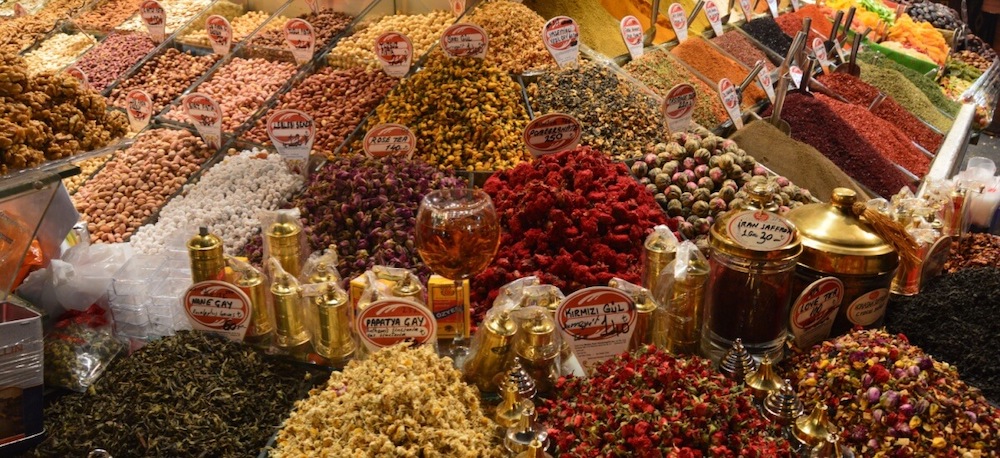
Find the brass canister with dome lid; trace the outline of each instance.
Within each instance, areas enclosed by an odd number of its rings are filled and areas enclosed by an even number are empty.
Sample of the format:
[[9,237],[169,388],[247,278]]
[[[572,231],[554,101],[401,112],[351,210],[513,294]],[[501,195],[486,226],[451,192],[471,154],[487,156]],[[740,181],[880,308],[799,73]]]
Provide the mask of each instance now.
[[845,333],[855,326],[870,328],[880,326],[889,297],[890,284],[899,264],[899,257],[892,244],[881,237],[872,225],[858,214],[858,197],[855,191],[845,188],[835,188],[832,193],[830,203],[815,203],[793,209],[787,216],[799,230],[804,250],[797,264],[793,293],[795,297],[789,319],[789,328],[798,347],[806,348],[827,338]]

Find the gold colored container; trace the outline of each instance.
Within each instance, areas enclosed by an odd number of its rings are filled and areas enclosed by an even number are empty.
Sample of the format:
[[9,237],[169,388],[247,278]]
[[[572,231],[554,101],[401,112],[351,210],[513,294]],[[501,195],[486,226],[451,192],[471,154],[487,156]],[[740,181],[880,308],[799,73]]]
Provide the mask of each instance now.
[[516,333],[518,327],[508,311],[491,315],[481,326],[475,338],[479,340],[476,352],[470,356],[463,368],[463,375],[466,381],[475,384],[483,393],[492,393],[497,391],[497,375],[503,372],[510,355],[511,341]]
[[705,293],[710,273],[709,265],[698,257],[692,254],[686,274],[681,278],[675,278],[670,302],[666,308],[665,319],[665,342],[664,346],[667,351],[675,355],[685,354],[690,355],[697,354],[700,346],[704,315]]
[[335,287],[330,286],[327,282],[324,294],[310,298],[310,310],[313,315],[317,328],[313,334],[313,346],[318,354],[330,360],[331,364],[335,366],[343,366],[353,355],[356,349],[356,345],[352,332],[353,316],[347,294]]
[[497,406],[495,420],[500,427],[506,429],[513,428],[519,424],[525,411],[525,407],[518,393],[516,385],[511,384],[506,384],[503,389],[502,396],[502,402]]
[[654,335],[656,331],[654,316],[657,310],[657,306],[648,291],[644,289],[633,297],[636,309],[636,320],[634,324],[635,328],[629,346],[629,351],[632,351],[654,342]]
[[265,341],[269,340],[274,330],[274,325],[271,315],[268,301],[267,288],[264,282],[264,276],[255,269],[251,268],[238,273],[235,283],[251,300],[251,318],[248,330],[245,336],[245,340],[266,345]]
[[560,348],[557,338],[555,321],[551,318],[547,312],[538,311],[519,323],[520,329],[516,336],[515,349],[516,356],[520,358],[525,371],[535,380],[538,393],[551,393],[560,374],[559,362]]
[[223,248],[223,241],[208,231],[207,227],[200,227],[198,235],[189,240],[187,244],[189,255],[193,282],[197,283],[210,280],[224,280],[226,263]]
[[795,422],[793,433],[794,437],[801,443],[809,447],[814,447],[827,440],[827,437],[836,433],[836,427],[829,421],[827,412],[828,408],[825,404],[817,403],[809,415],[798,418]]
[[270,256],[276,258],[286,272],[297,279],[301,273],[301,243],[299,239],[301,232],[301,227],[291,222],[285,222],[283,218],[272,224],[268,229],[266,236],[266,240],[270,251]]
[[426,305],[424,298],[422,297],[423,287],[409,275],[407,275],[392,287],[391,291],[393,296],[412,300],[422,305]]
[[675,257],[677,248],[676,241],[665,237],[658,237],[656,231],[647,238],[644,243],[643,258],[643,275],[642,286],[653,292],[657,291],[659,274]]
[[[794,300],[790,314],[789,326],[799,348],[807,348],[824,339],[846,333],[855,326],[870,328],[881,326],[889,296],[889,289],[899,264],[899,256],[891,245],[881,238],[867,222],[860,219],[851,209],[857,200],[855,191],[844,188],[835,188],[829,204],[819,203],[802,206],[789,212],[787,217],[798,228],[804,250],[798,260],[793,291]],[[823,280],[832,277],[836,280]]]
[[[525,308],[533,306],[541,307],[547,311],[551,319],[555,322],[557,310],[563,299],[557,288],[551,285],[537,285],[535,286],[528,286],[524,288],[522,302],[519,307]],[[562,340],[560,346],[560,364],[565,366],[572,355],[572,351],[569,345],[568,341]],[[567,375],[571,372],[570,368],[564,367],[560,371],[563,375]],[[538,289],[542,289],[545,291],[540,293]]]
[[281,348],[288,349],[294,348],[309,341],[309,335],[305,323],[303,315],[302,299],[299,293],[299,289],[294,279],[289,273],[279,273],[271,284],[270,290],[274,306],[276,326],[276,345]]
[[746,376],[745,383],[751,392],[757,402],[762,402],[766,396],[773,392],[781,390],[784,385],[784,380],[774,372],[772,361],[766,355],[762,360],[757,370]]

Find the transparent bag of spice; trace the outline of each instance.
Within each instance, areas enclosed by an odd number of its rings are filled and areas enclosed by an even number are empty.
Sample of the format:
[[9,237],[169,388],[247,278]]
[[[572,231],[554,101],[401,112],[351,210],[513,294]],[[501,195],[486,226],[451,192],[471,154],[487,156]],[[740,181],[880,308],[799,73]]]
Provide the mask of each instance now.
[[654,299],[653,295],[648,289],[619,278],[614,278],[608,283],[609,287],[620,289],[632,298],[636,308],[636,321],[632,324],[635,328],[627,351],[634,351],[645,345],[656,344],[664,339],[666,309],[662,304]]
[[706,288],[710,272],[708,260],[694,242],[684,241],[677,247],[675,259],[662,270],[657,283],[664,286],[653,295],[662,305],[662,314],[658,316],[658,327],[662,326],[662,331],[658,331],[656,343],[673,354],[698,354],[700,346]]
[[296,208],[271,211],[263,211],[258,213],[258,219],[261,224],[261,233],[263,237],[263,259],[275,258],[286,272],[297,278],[301,275],[304,262],[309,256],[309,248],[302,223],[300,210]]
[[106,311],[95,304],[85,311],[70,311],[63,315],[44,339],[44,382],[46,386],[63,388],[79,392],[83,392],[100,377],[113,360],[126,348],[124,343],[114,337],[112,326],[106,315]]

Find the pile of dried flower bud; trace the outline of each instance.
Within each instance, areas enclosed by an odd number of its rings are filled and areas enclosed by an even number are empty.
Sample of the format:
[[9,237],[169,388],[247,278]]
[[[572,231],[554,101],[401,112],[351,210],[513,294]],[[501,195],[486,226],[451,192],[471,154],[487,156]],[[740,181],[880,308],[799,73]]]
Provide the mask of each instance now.
[[484,415],[480,407],[478,390],[462,382],[461,373],[453,368],[451,360],[437,356],[430,347],[411,348],[401,344],[383,349],[364,361],[351,361],[344,371],[332,374],[325,388],[312,390],[308,398],[296,403],[296,408],[279,433],[270,456],[274,458],[329,456],[462,457],[479,458],[507,456],[497,444],[493,434],[496,425]]
[[953,242],[951,255],[945,266],[945,271],[953,273],[963,269],[974,267],[1000,267],[1000,236],[980,233],[976,233],[957,241]]
[[[631,166],[632,174],[653,194],[655,199],[673,220],[677,231],[686,238],[693,240],[699,237],[707,237],[715,218],[732,207],[735,200],[739,204],[739,192],[753,176],[766,176],[769,172],[733,141],[716,136],[704,128],[695,128],[689,133],[674,133],[668,143],[659,143]],[[809,191],[798,187],[785,178],[778,177],[777,182],[782,189],[776,196],[782,206],[791,208],[812,201]]]
[[791,457],[789,444],[769,421],[758,412],[749,393],[714,369],[711,361],[699,358],[676,358],[653,346],[647,346],[632,354],[623,354],[601,364],[590,378],[561,378],[557,384],[555,397],[539,407],[539,421],[549,426],[549,436],[555,443],[559,456],[576,457],[631,456],[650,457],[690,457],[705,456],[728,457]]
[[632,178],[624,164],[613,162],[602,153],[586,146],[573,150],[540,158],[531,163],[494,174],[482,187],[493,199],[503,230],[498,252],[488,268],[472,280],[472,299],[476,323],[480,320],[501,286],[521,277],[535,275],[544,283],[554,285],[567,294],[588,286],[604,285],[615,276],[638,284],[640,274],[642,241],[656,225],[667,223],[667,218],[653,199],[653,195]]
[[[464,181],[454,178],[451,172],[441,171],[421,162],[398,157],[377,159],[355,155],[331,160],[320,170],[310,175],[305,191],[291,202],[290,207],[299,208],[308,242],[312,250],[321,250],[335,245],[339,259],[338,269],[343,279],[349,280],[376,265],[384,265],[414,269],[423,280],[431,274],[421,260],[414,243],[417,210],[424,196],[432,190],[463,186]],[[261,237],[256,235],[244,250],[253,262],[259,262],[262,256]]]
[[464,22],[476,24],[483,28],[489,37],[489,47],[486,58],[490,65],[497,65],[503,72],[522,73],[555,67],[555,61],[546,49],[540,36],[542,30],[546,22],[540,15],[521,3],[504,0],[496,0],[483,3],[465,17]]
[[1000,447],[1000,415],[979,392],[960,380],[957,370],[946,363],[937,362],[901,335],[893,336],[882,330],[859,330],[813,347],[808,353],[796,355],[785,363],[796,381],[800,397],[807,407],[824,402],[830,410],[831,421],[842,430],[841,437],[859,456],[912,457],[947,456],[993,456]]

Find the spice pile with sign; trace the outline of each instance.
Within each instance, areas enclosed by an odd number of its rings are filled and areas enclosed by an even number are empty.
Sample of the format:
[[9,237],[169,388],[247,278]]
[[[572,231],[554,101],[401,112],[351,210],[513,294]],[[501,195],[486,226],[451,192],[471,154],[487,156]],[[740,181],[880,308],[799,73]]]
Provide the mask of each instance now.
[[[210,0],[175,0],[173,1],[165,1],[160,4],[164,12],[166,17],[163,23],[164,31],[166,35],[172,34],[199,15],[202,11],[213,2]],[[137,14],[127,21],[116,27],[116,30],[129,31],[145,31],[148,27],[144,24],[141,14]]]
[[349,68],[360,66],[373,70],[377,69],[378,65],[372,45],[376,38],[387,32],[393,31],[405,34],[413,46],[415,59],[427,53],[433,45],[437,44],[443,31],[456,20],[450,12],[442,11],[434,11],[424,14],[398,14],[384,16],[338,42],[327,57],[331,65],[341,68]]
[[[314,13],[306,14],[298,18],[306,21],[312,26],[315,33],[315,49],[320,49],[327,45],[331,40],[345,31],[350,24],[354,21],[354,17],[341,12],[327,9]],[[263,30],[251,41],[250,45],[254,47],[260,47],[280,49],[286,47],[284,27],[286,22],[279,19],[276,23],[282,26],[273,28],[269,26]]]
[[[281,30],[288,19],[279,15],[268,21],[272,14],[261,11],[248,11],[228,18],[231,30],[231,40],[234,45],[244,39],[260,27],[264,25],[257,33],[261,34]],[[177,39],[181,42],[206,47],[210,46],[210,38],[206,28],[206,24],[202,23],[200,28],[193,22],[187,29],[186,33]],[[215,14],[224,15],[220,12],[208,10]]]
[[490,41],[487,62],[505,72],[514,73],[524,73],[529,71],[549,69],[555,67],[555,61],[545,47],[540,37],[543,28],[547,21],[523,4],[504,0],[493,0],[479,6],[465,17],[465,21],[480,26],[488,33]]
[[108,98],[110,104],[120,108],[127,108],[126,98],[132,90],[144,90],[151,96],[153,114],[159,113],[217,62],[222,57],[215,54],[199,56],[189,52],[183,52],[173,48],[167,48],[148,61],[135,73],[113,88]]
[[729,117],[718,96],[715,89],[690,71],[667,51],[659,49],[644,53],[641,58],[632,61],[625,65],[624,69],[631,75],[657,92],[660,96],[664,96],[675,86],[679,84],[690,84],[695,87],[696,94],[695,111],[693,115],[694,121],[706,127],[714,127],[724,122]]
[[599,0],[529,0],[523,3],[547,20],[559,16],[570,16],[580,24],[580,38],[582,43],[601,54],[611,57],[622,55],[628,52],[619,32],[619,22],[618,18],[609,13]]
[[83,12],[74,18],[73,22],[85,30],[90,31],[97,31],[106,33],[132,16],[138,9],[143,0],[105,0],[96,2],[92,8]]
[[[738,84],[749,74],[749,70],[737,62],[727,57],[714,47],[704,38],[694,36],[669,51],[712,81],[719,81],[727,77],[733,84]],[[766,98],[766,92],[754,82],[749,85],[742,96],[742,107],[748,108]]]
[[68,34],[60,33],[52,36],[23,56],[28,69],[31,74],[38,74],[44,72],[53,72],[58,71],[71,64],[81,55],[96,44],[96,40],[89,35],[81,33],[75,34]]
[[953,121],[938,110],[933,102],[913,83],[898,72],[891,69],[866,64],[862,61],[857,63],[862,69],[861,77],[863,81],[880,89],[910,112],[942,132],[946,132],[951,128]]
[[133,65],[154,49],[156,45],[145,33],[137,33],[131,34],[114,32],[80,58],[74,65],[87,76],[87,81],[91,87],[98,91],[103,91]]

